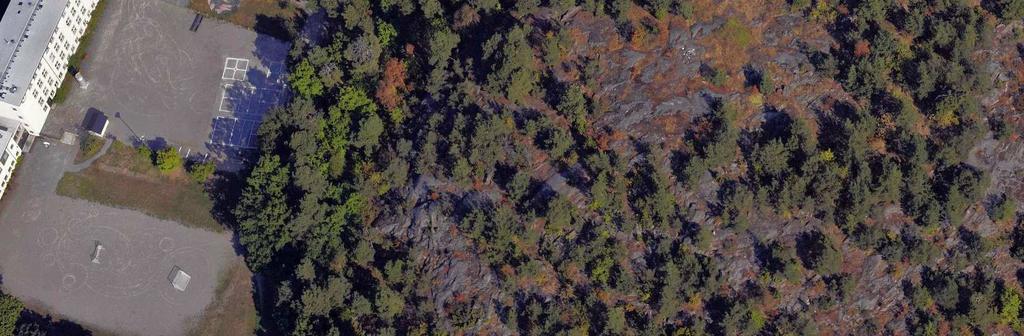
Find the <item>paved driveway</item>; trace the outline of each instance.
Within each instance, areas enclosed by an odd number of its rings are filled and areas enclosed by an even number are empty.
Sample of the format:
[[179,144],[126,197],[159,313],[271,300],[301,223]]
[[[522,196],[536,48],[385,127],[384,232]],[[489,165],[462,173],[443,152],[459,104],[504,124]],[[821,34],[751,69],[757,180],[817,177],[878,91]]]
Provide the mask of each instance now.
[[[56,195],[54,188],[73,157],[74,147],[55,144],[47,148],[39,140],[32,152],[25,156],[12,185],[0,204],[0,266],[4,290],[26,301],[43,305],[53,312],[89,326],[125,334],[152,335],[179,335],[188,329],[190,318],[198,316],[212,299],[219,274],[233,254],[229,235],[188,228],[173,222],[156,219],[135,211],[114,208]],[[174,265],[183,269],[193,277],[185,292],[176,291],[167,280]],[[105,248],[99,256],[99,264],[92,263],[91,255],[98,240]]]

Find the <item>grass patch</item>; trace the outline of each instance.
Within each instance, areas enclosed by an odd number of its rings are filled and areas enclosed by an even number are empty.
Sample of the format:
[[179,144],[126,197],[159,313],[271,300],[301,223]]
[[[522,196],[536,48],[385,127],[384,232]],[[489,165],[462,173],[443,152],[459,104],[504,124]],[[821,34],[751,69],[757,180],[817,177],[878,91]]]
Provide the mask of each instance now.
[[105,139],[101,137],[90,134],[88,134],[82,138],[79,144],[79,150],[76,155],[74,163],[79,163],[83,162],[99,153],[105,143]]
[[222,14],[218,14],[210,9],[208,0],[190,0],[189,8],[205,16],[220,19],[250,29],[255,29],[258,22],[257,17],[262,16],[289,20],[296,16],[298,12],[298,8],[289,0],[242,0],[236,10]]
[[[87,50],[93,37],[96,28],[106,9],[107,0],[99,0],[91,15],[91,19],[87,25],[80,41],[79,45],[74,54],[69,57],[68,62],[69,69],[80,69],[82,61],[85,59]],[[50,102],[51,105],[58,105],[63,103],[66,99],[75,81],[70,70],[69,70]]]
[[69,172],[64,174],[57,187],[57,194],[64,196],[82,199],[101,204],[140,211],[154,217],[178,222],[186,226],[222,233],[225,229],[211,216],[213,203],[200,184],[192,182],[182,168],[168,173],[162,173],[149,161],[128,145],[115,141],[106,155],[102,156],[88,168],[78,173]]
[[252,275],[241,258],[234,258],[226,270],[219,276],[214,298],[204,311],[200,318],[187,334],[192,335],[234,335],[245,336],[254,334],[257,324],[257,313],[252,293]]
[[728,18],[724,25],[718,29],[717,33],[724,41],[728,41],[736,46],[740,48],[746,48],[753,42],[754,38],[753,34],[750,28],[735,18]]

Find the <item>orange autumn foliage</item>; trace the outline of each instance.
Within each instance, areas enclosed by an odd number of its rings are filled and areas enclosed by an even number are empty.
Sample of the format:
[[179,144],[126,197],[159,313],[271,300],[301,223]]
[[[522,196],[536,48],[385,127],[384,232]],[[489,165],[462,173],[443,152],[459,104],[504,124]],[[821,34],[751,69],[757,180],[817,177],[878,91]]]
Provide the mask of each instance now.
[[403,62],[395,58],[391,58],[386,62],[383,76],[379,82],[376,93],[376,97],[381,104],[388,110],[393,109],[401,105],[402,101],[402,92],[407,91],[409,86],[405,83],[406,77],[406,67]]
[[870,53],[870,46],[868,41],[864,40],[860,40],[855,44],[854,51],[854,55],[858,57],[862,57],[865,56]]

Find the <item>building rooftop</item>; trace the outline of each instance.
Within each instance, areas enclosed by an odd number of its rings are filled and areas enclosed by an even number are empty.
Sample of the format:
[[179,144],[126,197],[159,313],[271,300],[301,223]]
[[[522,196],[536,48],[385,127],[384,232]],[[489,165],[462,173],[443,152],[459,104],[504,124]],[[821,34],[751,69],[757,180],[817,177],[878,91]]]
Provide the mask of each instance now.
[[11,141],[15,141],[14,137],[18,132],[21,123],[15,120],[6,118],[0,117],[0,151],[4,150],[9,145]]
[[86,113],[86,117],[83,122],[83,128],[87,131],[94,133],[100,136],[104,135],[108,125],[108,119],[105,114],[97,110],[89,109],[91,110]]
[[17,105],[22,102],[33,75],[42,59],[48,43],[59,22],[60,17],[67,6],[68,0],[11,0],[0,22],[0,100],[8,103]]

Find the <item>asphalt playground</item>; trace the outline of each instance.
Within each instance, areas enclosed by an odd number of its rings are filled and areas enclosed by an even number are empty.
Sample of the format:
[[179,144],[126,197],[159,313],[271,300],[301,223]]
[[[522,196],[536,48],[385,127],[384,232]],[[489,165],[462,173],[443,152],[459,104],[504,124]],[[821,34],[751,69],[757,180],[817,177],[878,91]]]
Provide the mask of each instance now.
[[284,61],[290,46],[276,39],[211,18],[205,19],[197,32],[189,31],[195,15],[189,10],[161,0],[108,0],[107,11],[88,50],[82,73],[89,83],[86,89],[76,88],[69,96],[65,104],[53,111],[44,130],[45,134],[58,135],[78,128],[86,111],[93,109],[103,112],[111,119],[109,133],[125,141],[142,139],[151,144],[180,147],[183,153],[223,155],[233,149],[250,149],[256,147],[256,130],[267,110],[288,98],[284,78]]
[[[82,168],[70,165],[77,147],[53,143],[49,147],[37,142],[32,152],[25,156],[9,190],[0,203],[0,267],[4,291],[32,304],[92,328],[128,335],[181,335],[212,300],[219,275],[234,254],[230,235],[183,227],[177,223],[153,218],[133,210],[120,209],[56,195],[55,188],[64,171]],[[176,265],[192,277],[184,292],[173,289],[167,277]],[[105,246],[94,264],[93,257],[96,241]]]

